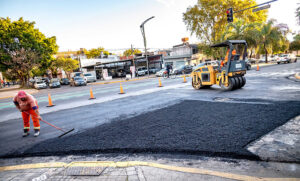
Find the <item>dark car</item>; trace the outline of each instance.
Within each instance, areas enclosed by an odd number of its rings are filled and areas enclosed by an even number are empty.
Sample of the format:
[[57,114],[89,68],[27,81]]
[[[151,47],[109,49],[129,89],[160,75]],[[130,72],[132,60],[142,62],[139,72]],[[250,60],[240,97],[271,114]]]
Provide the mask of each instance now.
[[87,84],[87,82],[83,79],[85,78],[79,77],[74,77],[71,79],[70,86],[86,86]]
[[69,85],[70,83],[69,79],[65,78],[63,78],[60,80],[60,84],[63,85]]
[[54,78],[50,80],[49,87],[52,88],[60,88],[61,86],[60,81],[59,83],[59,79],[55,78]]
[[176,69],[176,67],[173,72],[175,74],[188,74],[192,72],[193,68],[192,66],[188,65],[184,65],[180,67]]

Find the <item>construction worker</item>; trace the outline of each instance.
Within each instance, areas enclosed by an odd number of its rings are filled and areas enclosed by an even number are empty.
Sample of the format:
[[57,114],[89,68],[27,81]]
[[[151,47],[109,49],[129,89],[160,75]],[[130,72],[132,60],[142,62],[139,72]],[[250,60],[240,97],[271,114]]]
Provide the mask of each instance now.
[[[225,67],[223,66],[228,62],[228,58],[230,49],[228,48],[225,58],[225,60],[223,61],[221,61],[221,67]],[[232,52],[232,58],[235,54],[236,56],[236,51],[234,48]]]
[[23,91],[19,91],[17,95],[13,98],[13,101],[15,105],[20,112],[22,112],[22,116],[24,125],[24,130],[23,137],[25,137],[29,135],[30,125],[30,114],[33,121],[34,129],[35,132],[34,135],[36,138],[39,135],[40,131],[40,125],[39,120],[41,120],[42,119],[39,113],[38,109],[38,105],[36,99],[31,95]]

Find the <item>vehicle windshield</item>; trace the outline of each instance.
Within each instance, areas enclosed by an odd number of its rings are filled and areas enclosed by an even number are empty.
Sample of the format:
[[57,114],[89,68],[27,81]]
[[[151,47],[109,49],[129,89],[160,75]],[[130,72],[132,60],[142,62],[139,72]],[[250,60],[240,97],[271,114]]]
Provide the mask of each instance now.
[[73,79],[76,80],[83,81],[83,78],[79,77],[77,77]]
[[42,81],[40,81],[35,83],[39,84],[43,84],[45,82]]
[[50,83],[51,81],[51,83],[54,82],[58,82],[59,80],[55,78],[56,79],[51,79]]
[[84,74],[84,76],[92,76],[92,74],[88,73],[89,74]]
[[279,56],[281,57],[287,57],[289,55],[285,54],[283,55]]

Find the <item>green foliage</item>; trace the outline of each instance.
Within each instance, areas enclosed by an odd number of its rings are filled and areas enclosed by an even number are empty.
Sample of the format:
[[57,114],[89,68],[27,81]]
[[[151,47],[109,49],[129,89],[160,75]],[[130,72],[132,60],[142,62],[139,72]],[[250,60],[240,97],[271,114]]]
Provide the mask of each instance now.
[[[219,42],[221,40],[226,28],[227,22],[226,10],[229,8],[233,8],[234,11],[240,10],[244,8],[256,5],[256,0],[225,0],[221,1],[217,0],[198,0],[197,4],[192,7],[189,7],[183,15],[183,19],[189,31],[190,30],[192,34],[194,34],[201,39],[202,43],[209,44],[213,44]],[[253,13],[251,9],[238,13],[234,13],[234,23],[238,19],[242,19],[246,23],[254,22],[261,23],[266,21],[266,10],[261,11]]]
[[109,55],[109,52],[104,49],[105,48],[100,47],[98,48],[93,48],[87,51],[88,50],[84,49],[84,53],[87,57],[88,58],[96,58],[100,56],[103,51],[104,56],[105,55]]
[[0,18],[0,70],[5,72],[9,72],[17,77],[22,81],[22,84],[24,87],[28,79],[31,71],[33,67],[46,68],[50,61],[52,56],[58,49],[56,42],[56,37],[50,37],[48,38],[43,34],[36,28],[34,26],[35,22],[24,21],[22,17],[16,21],[12,21],[8,18]]
[[123,56],[128,56],[142,53],[140,50],[136,49],[135,48],[132,52],[132,49],[128,49],[123,52]]
[[57,66],[56,71],[58,67],[59,68],[63,69],[66,73],[69,79],[70,76],[70,73],[74,71],[73,70],[77,69],[79,66],[78,61],[73,59],[69,57],[59,57],[54,60],[54,63],[56,68]]
[[267,55],[271,53],[278,53],[287,49],[287,40],[278,27],[274,26],[274,21],[271,20],[267,23],[262,25],[262,27],[257,31],[258,37],[257,42],[259,50],[259,51],[264,53],[266,58],[266,62],[268,61],[267,59]]
[[297,34],[294,38],[294,40],[290,43],[289,48],[290,51],[296,51],[300,50],[300,34]]

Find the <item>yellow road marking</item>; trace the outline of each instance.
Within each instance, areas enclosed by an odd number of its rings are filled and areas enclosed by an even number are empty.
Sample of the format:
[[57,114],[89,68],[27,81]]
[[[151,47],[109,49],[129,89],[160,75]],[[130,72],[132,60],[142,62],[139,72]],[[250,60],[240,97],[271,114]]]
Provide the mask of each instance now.
[[56,162],[42,163],[30,164],[7,166],[0,167],[0,171],[21,170],[27,169],[50,168],[59,168],[66,167],[64,168],[75,167],[111,167],[120,168],[136,166],[145,166],[180,172],[198,174],[208,175],[237,180],[256,181],[293,181],[300,181],[300,178],[268,178],[251,176],[222,172],[209,170],[196,168],[184,167],[174,166],[155,163],[150,162],[134,161],[115,162],[113,161],[82,161],[78,162],[70,162],[72,163]]

